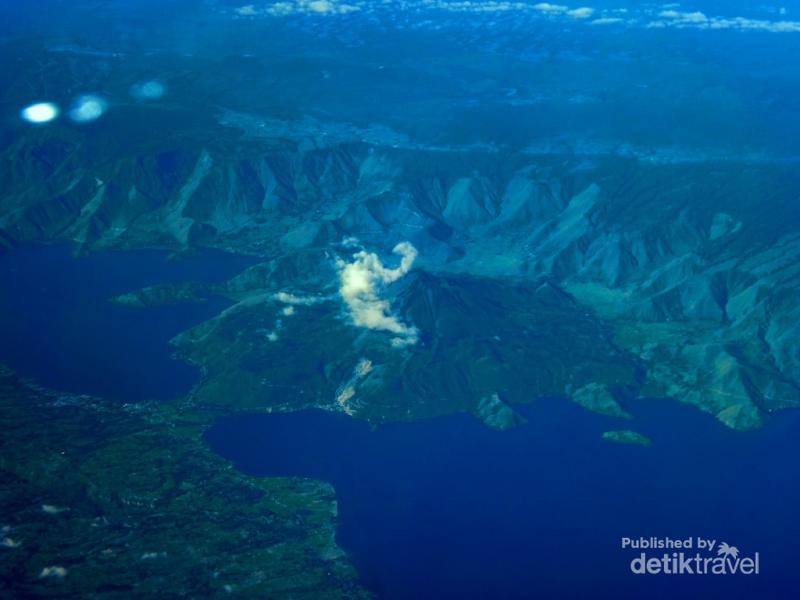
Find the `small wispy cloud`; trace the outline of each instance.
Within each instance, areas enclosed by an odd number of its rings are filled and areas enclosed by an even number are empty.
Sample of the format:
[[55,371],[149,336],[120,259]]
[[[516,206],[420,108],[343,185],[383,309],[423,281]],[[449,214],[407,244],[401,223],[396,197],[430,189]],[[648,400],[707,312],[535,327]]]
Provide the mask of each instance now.
[[254,17],[262,15],[277,16],[289,16],[298,14],[319,15],[341,15],[356,12],[362,9],[360,2],[354,3],[348,3],[337,0],[282,0],[268,5],[263,9],[259,9],[253,3],[234,9],[236,15],[246,17]]
[[672,20],[676,22],[691,23],[697,24],[698,23],[706,23],[710,19],[703,13],[698,11],[692,12],[681,12],[674,10],[666,10],[659,13],[659,17]]
[[601,17],[590,21],[590,24],[595,25],[607,25],[624,23],[625,19],[618,17]]
[[274,299],[282,303],[290,305],[299,305],[308,306],[322,302],[321,298],[310,296],[300,296],[284,291],[274,293]]
[[554,14],[564,13],[568,11],[568,7],[563,5],[557,4],[548,3],[538,3],[533,6],[534,9],[542,12]]
[[273,294],[272,298],[277,301],[285,305],[281,310],[281,314],[286,317],[294,315],[298,306],[310,306],[323,301],[323,298],[311,296],[300,296],[284,291]]
[[720,30],[756,31],[775,33],[783,33],[800,32],[800,22],[795,21],[756,19],[741,17],[731,17],[709,16],[699,11],[683,11],[672,9],[660,11],[657,15],[657,19],[646,24],[648,28],[686,28]]
[[591,17],[595,13],[595,9],[588,7],[580,7],[580,8],[569,10],[566,14],[570,17],[577,19],[587,19]]
[[401,242],[394,247],[393,252],[401,256],[400,266],[393,269],[385,267],[377,254],[361,251],[354,254],[352,263],[340,259],[336,262],[340,272],[340,284],[339,293],[346,303],[355,326],[371,329],[387,331],[395,335],[391,343],[396,346],[402,346],[417,343],[417,331],[415,327],[405,324],[392,314],[390,302],[379,295],[384,286],[396,281],[408,273],[417,257],[418,253],[415,247],[408,242]]

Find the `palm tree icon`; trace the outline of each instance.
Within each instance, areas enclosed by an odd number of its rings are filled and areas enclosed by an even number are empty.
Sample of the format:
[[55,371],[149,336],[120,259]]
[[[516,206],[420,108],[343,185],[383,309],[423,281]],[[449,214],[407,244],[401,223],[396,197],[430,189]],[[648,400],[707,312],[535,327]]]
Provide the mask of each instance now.
[[723,556],[725,558],[731,557],[734,559],[738,558],[739,551],[737,547],[728,545],[726,542],[722,542],[718,548],[717,553],[719,556]]

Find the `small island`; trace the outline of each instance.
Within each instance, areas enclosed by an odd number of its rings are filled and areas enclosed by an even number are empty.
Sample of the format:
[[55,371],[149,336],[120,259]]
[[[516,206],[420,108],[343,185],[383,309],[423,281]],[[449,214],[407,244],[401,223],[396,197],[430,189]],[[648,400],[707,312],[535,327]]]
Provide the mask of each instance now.
[[646,447],[651,445],[652,441],[647,437],[635,431],[629,430],[617,430],[613,431],[607,431],[602,434],[603,439],[612,442],[623,444],[627,444],[644,446]]

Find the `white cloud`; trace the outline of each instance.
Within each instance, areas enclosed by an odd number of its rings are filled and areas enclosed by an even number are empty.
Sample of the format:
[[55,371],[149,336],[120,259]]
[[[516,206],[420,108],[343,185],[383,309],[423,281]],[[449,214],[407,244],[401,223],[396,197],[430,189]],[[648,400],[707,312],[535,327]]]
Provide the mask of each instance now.
[[314,14],[318,15],[347,14],[361,10],[361,6],[357,4],[350,4],[333,0],[292,0],[276,2],[266,9],[267,13],[274,16],[286,16],[296,14]]
[[573,18],[578,19],[585,19],[589,18],[594,14],[595,10],[589,7],[581,7],[576,9],[567,11],[567,15]]
[[273,299],[286,305],[281,310],[281,314],[288,317],[295,314],[297,306],[310,306],[323,301],[323,298],[321,298],[310,296],[299,296],[285,291],[281,291],[272,295]]
[[258,12],[255,8],[254,5],[250,4],[251,5],[246,5],[238,8],[234,11],[239,15],[244,16],[253,16],[258,14]]
[[568,8],[567,6],[555,4],[548,3],[539,3],[534,5],[533,8],[539,11],[549,13],[562,13],[567,12]]
[[659,13],[659,17],[681,23],[693,24],[706,23],[710,19],[703,13],[698,11],[696,12],[681,12],[673,10],[667,10]]
[[313,12],[321,13],[325,13],[332,12],[335,6],[328,0],[314,0],[308,3],[309,9]]
[[401,242],[394,247],[393,252],[401,256],[400,265],[394,269],[386,268],[376,254],[361,251],[353,255],[353,262],[348,263],[340,259],[336,262],[340,272],[340,293],[348,307],[355,326],[391,332],[396,336],[392,341],[393,346],[401,346],[417,343],[417,331],[415,327],[404,324],[395,316],[390,313],[390,302],[379,297],[380,288],[405,276],[411,268],[418,254],[416,248],[408,242]]
[[590,24],[595,25],[603,25],[616,24],[624,22],[624,19],[617,17],[601,17],[591,21]]
[[309,306],[317,303],[322,300],[319,298],[308,296],[300,296],[287,292],[282,291],[273,295],[274,299],[285,304],[294,305],[302,305]]

